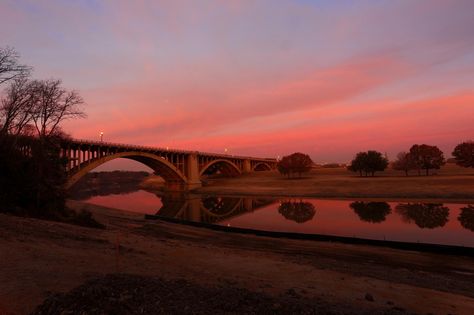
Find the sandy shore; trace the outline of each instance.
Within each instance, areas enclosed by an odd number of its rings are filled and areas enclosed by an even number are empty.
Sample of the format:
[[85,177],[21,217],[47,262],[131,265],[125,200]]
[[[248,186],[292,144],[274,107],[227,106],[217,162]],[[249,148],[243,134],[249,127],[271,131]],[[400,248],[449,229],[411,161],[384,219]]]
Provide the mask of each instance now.
[[[39,220],[0,215],[0,314],[28,314],[51,293],[66,292],[90,280],[106,274],[121,273],[158,277],[169,280],[182,279],[204,287],[227,286],[241,288],[275,297],[290,291],[305,299],[318,299],[329,305],[345,305],[351,309],[367,311],[385,309],[423,314],[474,314],[474,262],[472,258],[413,252],[375,247],[311,241],[279,239],[227,233],[162,222],[148,222],[140,215],[70,201],[70,205],[76,209],[85,208],[93,212],[96,218],[107,226],[107,230],[98,230]],[[373,297],[373,301],[366,299],[367,294]]]

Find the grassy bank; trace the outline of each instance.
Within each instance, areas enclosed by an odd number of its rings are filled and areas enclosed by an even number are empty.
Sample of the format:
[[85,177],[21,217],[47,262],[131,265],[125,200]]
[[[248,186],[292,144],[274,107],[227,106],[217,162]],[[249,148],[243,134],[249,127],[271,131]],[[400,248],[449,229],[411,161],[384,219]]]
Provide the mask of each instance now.
[[419,176],[414,173],[410,176],[405,176],[403,172],[390,170],[378,174],[374,177],[360,177],[342,168],[323,168],[314,170],[300,178],[285,178],[275,171],[267,172],[257,172],[234,178],[222,178],[210,180],[207,186],[200,188],[197,192],[204,193],[249,195],[294,196],[329,198],[381,198],[387,200],[433,200],[468,203],[474,202],[474,170],[462,168],[452,164],[448,164],[430,176]]

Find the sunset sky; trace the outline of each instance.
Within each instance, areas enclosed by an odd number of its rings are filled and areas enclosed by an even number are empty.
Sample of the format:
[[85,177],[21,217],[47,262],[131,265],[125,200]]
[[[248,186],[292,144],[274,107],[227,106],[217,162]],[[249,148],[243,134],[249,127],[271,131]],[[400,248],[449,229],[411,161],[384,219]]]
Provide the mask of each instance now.
[[87,119],[69,122],[63,126],[73,137],[98,140],[100,131],[104,132],[104,141],[180,148],[192,150],[223,152],[226,147],[231,154],[276,157],[298,151],[308,153],[317,162],[348,162],[357,151],[372,149],[387,153],[392,158],[415,143],[437,144],[448,157],[457,143],[474,138],[474,1],[344,1],[292,0],[244,1],[230,0],[148,1],[45,1],[1,0],[0,5],[0,47],[13,46],[21,55],[21,61],[34,67],[33,78],[62,78],[65,87],[78,90],[86,101]]

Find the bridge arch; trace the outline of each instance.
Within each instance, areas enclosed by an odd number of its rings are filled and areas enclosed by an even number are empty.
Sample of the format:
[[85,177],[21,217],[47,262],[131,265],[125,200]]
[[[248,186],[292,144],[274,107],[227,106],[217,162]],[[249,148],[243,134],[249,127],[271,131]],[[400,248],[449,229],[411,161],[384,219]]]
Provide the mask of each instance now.
[[101,165],[109,161],[120,158],[130,159],[141,163],[149,167],[155,171],[155,173],[163,178],[167,184],[182,185],[186,185],[188,179],[174,165],[162,157],[151,153],[135,151],[131,151],[129,152],[121,152],[105,156],[92,160],[87,161],[81,164],[79,168],[70,170],[68,180],[66,184],[67,189],[71,187],[84,176],[91,171]]
[[256,163],[253,168],[254,171],[268,171],[272,169],[271,167],[268,163],[264,162],[258,162],[260,163]]
[[227,198],[225,197],[221,198],[212,197],[205,199],[203,198],[201,201],[201,206],[200,208],[202,212],[211,217],[220,218],[224,218],[230,215],[240,208],[242,202],[242,198],[233,198],[231,197]]
[[212,161],[207,164],[203,167],[202,168],[200,172],[200,176],[202,176],[207,172],[215,170],[217,170],[221,171],[224,175],[229,176],[237,176],[241,174],[242,173],[239,167],[231,161],[223,159],[219,159]]

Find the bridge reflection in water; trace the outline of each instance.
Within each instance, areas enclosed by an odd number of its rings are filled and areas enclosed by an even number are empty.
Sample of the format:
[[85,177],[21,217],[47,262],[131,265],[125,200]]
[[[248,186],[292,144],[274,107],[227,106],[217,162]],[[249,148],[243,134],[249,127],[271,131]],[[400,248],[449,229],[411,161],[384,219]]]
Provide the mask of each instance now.
[[200,195],[196,194],[137,191],[129,193],[129,187],[119,186],[127,191],[123,194],[116,190],[112,190],[90,189],[80,195],[80,199],[93,204],[151,215],[156,215],[175,220],[191,221],[240,228],[269,231],[354,237],[377,240],[391,240],[416,243],[428,243],[450,245],[459,245],[474,248],[474,205],[412,202],[399,203],[395,202],[331,200],[304,198],[282,198],[268,196],[254,197]]
[[187,194],[166,194],[161,196],[162,206],[158,211],[156,215],[174,218],[182,220],[207,223],[218,223],[224,220],[234,218],[270,205],[278,201],[273,198],[261,198],[247,197],[243,198],[235,197],[226,197],[206,196]]

